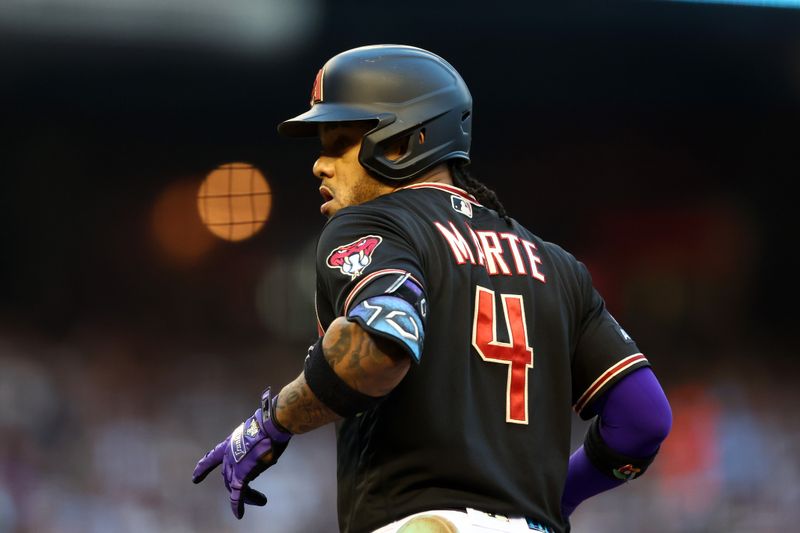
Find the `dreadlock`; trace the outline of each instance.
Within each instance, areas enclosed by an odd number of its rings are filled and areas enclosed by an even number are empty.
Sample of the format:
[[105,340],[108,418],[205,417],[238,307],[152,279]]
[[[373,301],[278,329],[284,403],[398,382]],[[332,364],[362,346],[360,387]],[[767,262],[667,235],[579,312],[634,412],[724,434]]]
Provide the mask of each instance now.
[[474,196],[482,205],[496,211],[500,217],[504,219],[510,226],[511,219],[495,192],[470,174],[467,168],[468,162],[460,159],[451,161],[449,165],[451,173],[453,177],[454,185],[463,189]]

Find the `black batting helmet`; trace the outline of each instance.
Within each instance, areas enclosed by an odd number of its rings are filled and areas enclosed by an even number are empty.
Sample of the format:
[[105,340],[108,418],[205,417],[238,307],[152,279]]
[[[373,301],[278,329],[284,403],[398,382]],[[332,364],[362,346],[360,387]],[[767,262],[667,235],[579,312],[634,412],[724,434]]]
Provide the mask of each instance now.
[[[434,165],[454,157],[469,161],[471,129],[472,98],[465,83],[457,71],[444,59],[424,49],[400,45],[375,45],[351,49],[334,56],[318,71],[312,91],[310,110],[280,124],[277,130],[284,135],[294,137],[317,136],[319,123],[374,120],[376,125],[363,137],[358,158],[362,165],[383,178],[400,181],[415,178]],[[384,156],[384,148],[392,141],[410,135],[407,152],[397,160],[390,160]],[[422,143],[419,132],[425,130]]]

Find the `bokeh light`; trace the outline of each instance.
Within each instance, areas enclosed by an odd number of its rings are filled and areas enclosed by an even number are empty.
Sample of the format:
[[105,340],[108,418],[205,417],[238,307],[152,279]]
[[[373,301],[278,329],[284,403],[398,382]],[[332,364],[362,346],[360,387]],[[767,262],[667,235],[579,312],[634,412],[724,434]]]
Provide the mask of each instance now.
[[181,264],[193,263],[208,252],[213,247],[214,239],[204,228],[197,215],[194,204],[196,191],[196,183],[189,180],[181,180],[173,183],[164,190],[156,201],[152,213],[152,225],[155,238],[163,252],[172,260]]
[[216,236],[229,241],[239,241],[250,237],[260,230],[270,215],[272,199],[270,186],[260,171],[251,164],[235,162],[221,165],[211,172],[201,184],[197,197],[197,206],[200,217],[208,229]]

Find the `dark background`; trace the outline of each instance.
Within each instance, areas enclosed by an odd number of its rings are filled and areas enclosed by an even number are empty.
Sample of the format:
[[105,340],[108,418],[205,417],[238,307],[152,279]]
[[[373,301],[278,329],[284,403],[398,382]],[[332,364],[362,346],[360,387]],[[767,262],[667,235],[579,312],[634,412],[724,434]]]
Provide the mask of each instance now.
[[[797,521],[800,427],[790,416],[798,367],[794,339],[797,256],[793,237],[800,115],[800,10],[660,2],[480,4],[408,1],[401,4],[305,1],[306,24],[277,45],[221,46],[229,27],[208,21],[199,38],[116,35],[107,21],[125,20],[123,11],[105,21],[102,32],[26,25],[11,9],[0,6],[0,155],[2,163],[0,331],[0,531],[91,530],[99,507],[125,530],[150,522],[174,531],[247,527],[228,518],[223,488],[190,487],[189,474],[197,457],[248,413],[263,385],[278,386],[299,372],[305,346],[313,336],[313,272],[308,271],[309,250],[323,223],[312,167],[317,144],[278,137],[276,123],[305,110],[314,74],[331,55],[355,46],[382,43],[413,44],[450,60],[466,80],[474,97],[473,173],[495,189],[510,213],[538,234],[565,247],[587,263],[611,310],[648,355],[674,404],[673,447],[653,476],[587,503],[574,516],[576,531],[653,530],[653,517],[682,516],[659,524],[659,531],[779,531]],[[193,258],[171,256],[154,237],[151,216],[161,194],[173,183],[196,184],[218,164],[247,161],[265,173],[272,189],[273,211],[263,230],[249,240],[232,244],[218,239]],[[286,532],[334,528],[332,437],[328,427],[301,444],[321,463],[312,469],[298,454],[271,478],[271,506],[248,513]],[[138,455],[157,454],[120,468],[153,476],[121,484],[106,472],[109,457]],[[317,514],[297,507],[291,491],[316,494]],[[781,471],[761,486],[762,469]],[[66,460],[53,461],[53,445]],[[60,16],[44,10],[34,18]],[[178,424],[181,440],[168,430]],[[576,421],[576,444],[583,431]]]

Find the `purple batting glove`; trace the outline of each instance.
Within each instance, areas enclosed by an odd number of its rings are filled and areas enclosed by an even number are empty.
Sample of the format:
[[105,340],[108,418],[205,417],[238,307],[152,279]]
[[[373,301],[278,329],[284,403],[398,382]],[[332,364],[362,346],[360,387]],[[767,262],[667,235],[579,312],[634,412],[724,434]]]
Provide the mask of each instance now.
[[242,519],[244,512],[244,504],[263,506],[268,502],[265,495],[249,487],[249,483],[265,470],[275,464],[287,446],[292,434],[276,421],[274,415],[274,405],[278,395],[272,398],[268,387],[263,393],[261,399],[261,408],[257,409],[253,415],[237,427],[229,436],[210,451],[198,462],[193,473],[193,483],[200,483],[213,469],[222,464],[222,474],[226,488],[229,492],[232,511],[237,519]]

